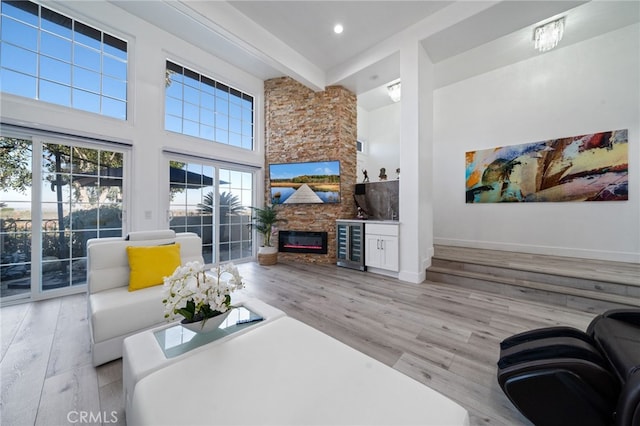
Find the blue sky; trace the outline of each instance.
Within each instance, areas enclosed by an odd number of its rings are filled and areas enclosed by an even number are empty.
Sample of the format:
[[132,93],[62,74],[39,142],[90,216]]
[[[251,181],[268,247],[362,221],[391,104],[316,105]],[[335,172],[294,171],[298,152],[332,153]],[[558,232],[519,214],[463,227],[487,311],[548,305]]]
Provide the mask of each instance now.
[[298,163],[276,164],[270,164],[270,179],[280,179],[291,178],[303,175],[316,175],[320,174],[333,175],[339,175],[339,161],[329,161],[325,162],[310,162]]

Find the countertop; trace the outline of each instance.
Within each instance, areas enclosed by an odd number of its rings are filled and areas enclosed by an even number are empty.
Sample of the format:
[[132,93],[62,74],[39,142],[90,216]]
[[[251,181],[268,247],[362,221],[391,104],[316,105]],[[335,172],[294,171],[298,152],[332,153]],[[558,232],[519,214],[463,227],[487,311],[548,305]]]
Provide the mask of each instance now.
[[338,219],[335,221],[340,222],[353,222],[364,223],[379,224],[398,225],[400,224],[399,220],[392,220],[370,219],[359,219],[355,218],[353,219]]

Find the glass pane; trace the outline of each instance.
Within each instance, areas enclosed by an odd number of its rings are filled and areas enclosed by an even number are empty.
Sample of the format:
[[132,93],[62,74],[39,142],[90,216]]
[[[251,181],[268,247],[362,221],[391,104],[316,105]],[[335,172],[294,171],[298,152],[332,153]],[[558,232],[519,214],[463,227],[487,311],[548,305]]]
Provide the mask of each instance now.
[[42,165],[42,170],[48,172],[71,172],[71,158],[70,147],[57,144],[43,144]]
[[118,80],[109,77],[103,76],[102,82],[103,84],[102,91],[103,95],[110,96],[108,97],[124,100],[126,100],[126,92],[127,86],[126,81]]
[[185,85],[190,86],[190,88],[194,88],[196,89],[194,93],[199,93],[200,81],[199,82],[200,76],[196,73],[185,68],[184,73],[184,79],[183,81]]
[[199,93],[201,93],[197,89],[187,85],[184,85],[183,88],[184,100],[195,105],[199,105]]
[[125,61],[127,60],[127,42],[105,33],[104,35],[104,52],[110,55]]
[[28,49],[33,51],[37,51],[37,45],[38,29],[31,26],[3,16],[1,20],[2,25],[1,28],[1,35],[3,42],[8,42]]
[[205,93],[201,93],[200,104],[203,108],[207,108],[213,112],[213,111],[215,107],[215,98],[213,95]]
[[35,3],[23,1],[2,1],[2,14],[11,16],[18,20],[37,26],[38,24],[38,5]]
[[8,93],[34,99],[36,98],[37,88],[37,78],[5,69],[0,70],[0,78],[2,81],[2,86],[1,88],[2,92]]
[[74,230],[98,229],[98,209],[91,204],[81,203],[74,203],[71,214],[66,223],[67,227]]
[[240,135],[236,133],[231,133],[230,131],[229,135],[228,144],[233,146],[240,147],[241,147],[242,143],[242,139]]
[[124,162],[124,158],[123,154],[118,152],[104,151],[100,151],[99,157],[100,167],[100,176],[122,177],[123,166]]
[[216,114],[216,128],[221,130],[228,131],[229,127],[229,120],[228,116],[221,114]]
[[80,45],[74,44],[74,57],[73,63],[84,68],[92,70],[96,72],[100,72],[100,52]]
[[105,97],[102,97],[102,112],[104,115],[123,120],[126,120],[126,101],[122,101]]
[[187,197],[187,205],[192,206],[196,206],[202,202],[202,192],[200,188],[196,188],[198,189],[187,189],[186,193]]
[[71,152],[72,156],[72,168],[71,170],[73,174],[79,174],[98,175],[98,164],[99,160],[98,155],[98,150],[94,149],[86,148],[74,147]]
[[67,106],[71,106],[71,87],[43,80],[40,81],[39,99],[43,101],[54,103],[60,105]]
[[0,137],[0,151],[13,154],[0,156],[0,183],[4,189],[0,193],[0,298],[27,295],[30,291],[31,225],[32,221],[31,208],[31,199],[32,177],[31,168],[32,146],[30,141],[13,138]]
[[73,99],[73,107],[81,110],[96,113],[100,113],[100,96],[94,93],[92,93],[81,90],[74,89],[72,93]]
[[182,133],[182,119],[178,117],[172,116],[167,114],[166,116],[165,114],[165,129],[169,131],[177,132],[178,133]]
[[73,70],[73,87],[86,90],[97,94],[100,93],[100,74],[74,65]]
[[199,136],[199,124],[196,122],[191,121],[187,120],[183,120],[183,133],[186,135],[195,136]]
[[72,50],[71,41],[46,32],[41,32],[41,41],[40,50],[41,54],[47,55],[67,62],[71,62],[71,54]]
[[184,104],[184,113],[183,117],[188,120],[197,121],[195,122],[199,121],[199,109],[197,105],[186,102]]
[[166,88],[166,96],[181,100],[183,99],[183,86],[180,82],[170,81],[168,86]]
[[118,229],[122,228],[122,204],[118,203],[120,204],[102,205],[98,211],[98,223],[100,228],[114,229]]
[[71,176],[67,174],[48,174],[43,175],[42,194],[42,201],[48,203],[53,203],[62,202],[69,203],[71,200]]
[[42,6],[41,13],[41,25],[43,29],[70,39],[72,35],[72,20],[65,16],[57,13]]
[[201,138],[213,141],[214,140],[215,132],[214,128],[209,126],[201,125],[200,128],[200,136]]
[[239,104],[230,103],[229,108],[229,116],[236,119],[241,119],[242,115],[242,113],[241,108]]
[[165,108],[165,112],[172,115],[177,116],[181,116],[182,114],[182,101],[178,99],[171,97],[167,96],[166,99]]
[[213,110],[201,107],[199,111],[200,115],[200,123],[203,124],[207,125],[210,127],[214,126],[215,120],[215,115]]
[[40,56],[40,77],[49,80],[70,85],[71,81],[71,64],[50,58]]
[[127,66],[126,62],[104,55],[103,60],[103,73],[107,75],[112,76],[120,80],[127,80]]
[[[27,74],[35,76],[37,72],[37,57],[36,53],[7,43],[3,44],[0,53],[0,61],[3,67],[12,69]],[[6,91],[4,86],[2,91]]]
[[101,32],[98,30],[86,25],[76,21],[74,23],[75,27],[74,38],[75,42],[80,43],[93,48],[97,50],[101,50]]

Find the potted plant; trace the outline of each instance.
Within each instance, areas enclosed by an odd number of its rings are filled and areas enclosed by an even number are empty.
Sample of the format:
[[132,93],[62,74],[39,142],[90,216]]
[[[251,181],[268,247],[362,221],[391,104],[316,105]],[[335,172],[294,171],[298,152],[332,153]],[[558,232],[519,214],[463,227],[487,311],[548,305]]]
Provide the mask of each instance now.
[[258,252],[258,262],[262,265],[271,265],[277,263],[277,252],[278,248],[272,244],[272,237],[276,230],[275,225],[280,222],[286,222],[286,219],[279,218],[275,206],[271,205],[268,205],[263,208],[255,207],[251,207],[254,213],[252,220],[251,226],[257,230],[262,237],[262,242]]

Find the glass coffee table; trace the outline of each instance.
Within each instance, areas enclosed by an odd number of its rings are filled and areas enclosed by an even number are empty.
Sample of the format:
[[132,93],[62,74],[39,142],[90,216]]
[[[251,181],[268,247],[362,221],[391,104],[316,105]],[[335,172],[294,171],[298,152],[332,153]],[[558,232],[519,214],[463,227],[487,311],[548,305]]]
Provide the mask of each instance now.
[[238,332],[248,327],[250,327],[264,320],[259,314],[244,306],[232,308],[230,313],[222,324],[217,329],[204,333],[197,333],[189,330],[179,324],[153,332],[154,335],[162,351],[167,359],[176,357],[197,348]]
[[219,328],[207,333],[195,333],[183,327],[177,322],[141,332],[128,337],[124,340],[122,364],[123,372],[123,387],[125,402],[125,410],[130,407],[131,400],[136,383],[144,377],[171,364],[182,361],[195,354],[239,336],[279,318],[286,316],[284,312],[257,299],[251,299],[237,304]]

